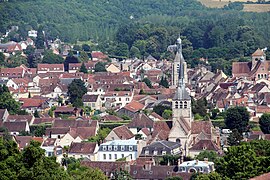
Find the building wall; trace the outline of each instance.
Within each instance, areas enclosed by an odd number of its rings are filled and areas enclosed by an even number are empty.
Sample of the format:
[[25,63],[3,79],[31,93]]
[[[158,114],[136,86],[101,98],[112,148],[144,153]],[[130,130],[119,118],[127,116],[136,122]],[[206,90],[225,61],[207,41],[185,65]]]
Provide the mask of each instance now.
[[[131,160],[136,160],[138,153],[137,155],[137,151],[110,151],[106,152],[102,151],[101,153],[99,150],[98,155],[98,161],[116,161],[118,159],[123,158],[129,156],[131,156]],[[103,157],[106,156],[106,158]]]

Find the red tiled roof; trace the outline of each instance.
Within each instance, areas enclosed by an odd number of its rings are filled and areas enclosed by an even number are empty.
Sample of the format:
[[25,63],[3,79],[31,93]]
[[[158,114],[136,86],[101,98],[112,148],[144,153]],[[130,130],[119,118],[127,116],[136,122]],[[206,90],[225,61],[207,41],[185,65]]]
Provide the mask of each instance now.
[[21,107],[23,108],[36,107],[42,107],[43,103],[47,100],[41,99],[26,98],[22,98],[19,100],[23,102],[21,103],[23,103]]
[[128,125],[129,128],[145,128],[143,127],[149,128],[153,128],[154,124],[154,121],[152,120],[147,116],[143,113],[136,113],[133,118],[132,120]]
[[29,124],[34,117],[31,115],[10,115],[7,117],[7,121],[17,121],[15,122],[22,121],[28,121]]
[[42,146],[46,147],[49,146],[54,146],[54,144],[56,140],[56,138],[48,138],[44,140],[42,144]]
[[203,131],[208,134],[211,134],[211,130],[212,124],[210,121],[194,121],[192,122],[191,133],[194,134],[198,134],[202,132]]
[[131,101],[130,103],[123,107],[124,108],[132,112],[136,112],[143,109],[144,107],[144,105],[136,101]]
[[113,129],[112,131],[114,131],[114,132],[120,139],[125,140],[130,139],[134,137],[134,134],[130,131],[126,125],[121,125],[123,126],[119,126]]
[[25,121],[20,121],[18,122],[5,122],[4,121],[3,126],[7,128],[9,132],[17,132],[24,131],[26,130],[27,122]]
[[257,106],[255,110],[257,114],[258,113],[270,113],[270,107],[266,106]]
[[122,161],[116,162],[108,162],[92,161],[81,161],[81,165],[84,166],[93,168],[97,168],[104,172],[106,176],[110,176],[111,174],[112,173],[116,171],[116,170],[125,169],[125,167],[127,164],[128,163],[123,161],[121,162]]
[[103,119],[101,120],[106,121],[122,121],[124,120],[119,117],[112,115],[107,115],[101,118]]
[[76,153],[81,154],[93,154],[96,148],[96,143],[88,142],[80,142],[82,143],[73,142],[70,146],[68,153],[72,153],[72,154]]
[[96,127],[78,127],[76,128],[70,128],[70,131],[69,132],[72,137],[75,138],[79,136],[80,137],[83,139],[88,139],[88,138],[96,135]]
[[241,74],[246,74],[250,73],[251,67],[251,62],[233,62],[232,67],[232,74],[236,74],[234,75]]
[[218,151],[220,149],[215,143],[210,140],[201,140],[199,141],[189,149],[192,150],[199,150],[197,151],[202,150],[209,150]]

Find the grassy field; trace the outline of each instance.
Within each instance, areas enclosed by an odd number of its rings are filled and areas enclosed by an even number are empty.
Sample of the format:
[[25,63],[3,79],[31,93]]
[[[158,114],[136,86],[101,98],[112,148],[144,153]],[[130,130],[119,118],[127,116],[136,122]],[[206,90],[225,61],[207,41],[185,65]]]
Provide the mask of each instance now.
[[[214,8],[222,8],[230,2],[246,2],[248,1],[253,2],[257,2],[257,0],[197,0],[199,1],[204,5],[207,7]],[[255,12],[264,12],[269,11],[269,5],[263,4],[245,4],[244,11]],[[258,5],[260,6],[257,6]]]
[[244,4],[244,6],[243,11],[248,12],[270,12],[270,4]]

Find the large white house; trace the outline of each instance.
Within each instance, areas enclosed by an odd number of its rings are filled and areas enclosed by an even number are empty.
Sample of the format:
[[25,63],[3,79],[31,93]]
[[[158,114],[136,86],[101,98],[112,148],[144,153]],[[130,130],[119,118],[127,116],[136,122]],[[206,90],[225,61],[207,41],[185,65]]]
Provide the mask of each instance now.
[[138,156],[137,147],[137,141],[133,139],[129,140],[115,140],[104,143],[100,145],[98,152],[98,161],[115,161],[118,159],[123,158],[127,158],[131,160],[136,160],[137,156]]

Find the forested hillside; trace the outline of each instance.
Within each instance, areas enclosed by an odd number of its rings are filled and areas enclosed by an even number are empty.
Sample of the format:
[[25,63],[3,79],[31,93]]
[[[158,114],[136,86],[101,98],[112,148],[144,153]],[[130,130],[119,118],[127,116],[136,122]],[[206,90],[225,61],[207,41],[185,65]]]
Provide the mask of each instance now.
[[55,1],[51,0],[9,0],[9,2],[1,2],[0,7],[0,32],[4,33],[9,25],[19,25],[22,31],[33,28],[36,29],[38,25],[42,25],[50,37],[59,37],[65,41],[73,42],[77,40],[87,40],[91,38],[95,39],[108,37],[112,37],[112,35],[120,24],[138,20],[143,17],[149,14],[179,15],[184,10],[204,9],[202,5],[195,0],[172,0],[168,1],[158,0],[96,0],[68,0],[70,1],[60,0]]
[[222,9],[213,9],[207,8],[195,0],[81,0],[60,0],[56,1],[48,0],[9,0],[9,2],[0,2],[0,32],[4,33],[12,25],[19,25],[18,35],[15,39],[21,40],[27,36],[27,31],[31,29],[41,29],[45,31],[47,39],[52,39],[59,38],[63,41],[71,43],[75,43],[78,41],[89,41],[98,42],[96,49],[106,52],[111,56],[120,57],[143,57],[150,54],[157,58],[166,58],[171,54],[166,52],[166,47],[174,41],[180,33],[184,41],[184,55],[191,66],[197,65],[199,57],[208,58],[210,64],[214,69],[222,69],[229,75],[232,61],[246,61],[247,59],[242,57],[249,56],[258,48],[263,48],[270,45],[269,41],[270,37],[270,13],[258,13],[240,12],[244,5],[240,3],[231,3]]

